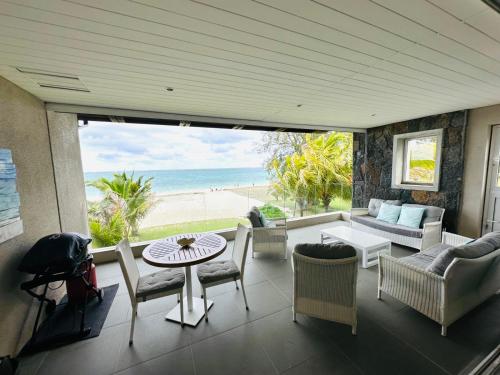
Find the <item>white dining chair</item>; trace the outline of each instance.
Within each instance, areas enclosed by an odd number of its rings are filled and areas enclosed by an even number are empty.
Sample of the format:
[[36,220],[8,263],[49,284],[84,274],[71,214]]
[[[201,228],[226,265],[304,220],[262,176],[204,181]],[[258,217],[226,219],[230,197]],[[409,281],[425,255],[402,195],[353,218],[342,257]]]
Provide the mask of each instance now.
[[184,326],[183,295],[183,289],[185,282],[185,275],[181,270],[173,269],[168,269],[141,276],[128,241],[123,239],[117,246],[115,251],[118,257],[120,265],[126,284],[131,301],[132,307],[132,313],[129,345],[133,345],[133,339],[135,320],[137,313],[138,303],[175,294],[177,294],[180,301],[181,325]]
[[240,280],[242,290],[246,308],[248,310],[248,305],[244,285],[244,275],[246,258],[248,250],[250,237],[250,229],[243,225],[238,224],[231,260],[214,261],[210,261],[197,266],[197,275],[203,291],[205,314],[205,320],[208,321],[207,300],[207,288],[234,281],[236,284],[236,289],[238,289],[238,285],[237,281]]

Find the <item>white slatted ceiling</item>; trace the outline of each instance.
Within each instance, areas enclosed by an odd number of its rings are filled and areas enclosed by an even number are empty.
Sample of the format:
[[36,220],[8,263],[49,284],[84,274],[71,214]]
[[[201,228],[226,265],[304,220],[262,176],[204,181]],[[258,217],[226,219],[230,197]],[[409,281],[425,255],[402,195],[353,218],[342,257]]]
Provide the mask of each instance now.
[[[500,15],[478,0],[193,0],[108,0],[104,2],[99,0],[0,0],[0,74],[46,101],[73,104],[283,122],[366,128],[397,121],[456,110],[498,104],[500,97]],[[66,91],[41,87],[30,77],[17,71],[15,67],[35,68],[78,76],[90,93]],[[174,87],[174,92],[166,92],[165,87]]]

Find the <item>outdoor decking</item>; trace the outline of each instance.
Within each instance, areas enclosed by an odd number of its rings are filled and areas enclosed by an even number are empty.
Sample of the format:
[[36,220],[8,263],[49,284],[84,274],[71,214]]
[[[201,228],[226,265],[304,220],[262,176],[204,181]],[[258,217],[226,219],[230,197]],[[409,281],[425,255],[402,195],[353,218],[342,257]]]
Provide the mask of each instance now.
[[[249,257],[245,275],[250,311],[246,312],[241,291],[237,291],[232,283],[210,288],[208,297],[215,301],[209,315],[209,322],[201,321],[197,328],[185,327],[164,320],[165,314],[177,303],[174,295],[141,304],[136,322],[134,346],[128,347],[129,322],[131,311],[130,301],[117,262],[97,266],[99,286],[120,283],[120,287],[100,337],[25,358],[21,363],[20,374],[90,374],[95,375],[119,372],[126,374],[279,374],[458,374],[475,366],[498,342],[500,335],[499,322],[500,296],[496,296],[449,327],[448,337],[441,337],[439,325],[388,296],[384,296],[382,301],[376,300],[377,267],[359,270],[358,285],[358,335],[352,337],[350,326],[298,316],[298,323],[293,323],[291,310],[292,284],[291,261],[257,255],[255,259]],[[289,234],[289,252],[297,242],[320,242],[320,229],[336,225],[347,225],[344,221],[291,230]],[[413,253],[409,250],[393,245],[393,254],[398,257]],[[155,269],[138,259],[140,272],[150,272]],[[230,256],[231,245],[222,257]],[[196,281],[194,288],[198,295],[200,287]]]

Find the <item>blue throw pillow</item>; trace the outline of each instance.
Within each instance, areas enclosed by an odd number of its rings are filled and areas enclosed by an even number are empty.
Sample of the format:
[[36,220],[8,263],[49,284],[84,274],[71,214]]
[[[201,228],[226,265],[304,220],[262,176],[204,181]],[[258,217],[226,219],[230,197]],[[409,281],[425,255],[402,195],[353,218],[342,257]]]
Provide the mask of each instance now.
[[377,219],[383,221],[393,224],[396,224],[398,220],[402,207],[384,203],[382,203],[379,212],[377,216]]
[[402,206],[399,218],[397,224],[414,228],[420,228],[420,224],[422,220],[423,215],[425,211],[425,208],[410,207],[406,206]]

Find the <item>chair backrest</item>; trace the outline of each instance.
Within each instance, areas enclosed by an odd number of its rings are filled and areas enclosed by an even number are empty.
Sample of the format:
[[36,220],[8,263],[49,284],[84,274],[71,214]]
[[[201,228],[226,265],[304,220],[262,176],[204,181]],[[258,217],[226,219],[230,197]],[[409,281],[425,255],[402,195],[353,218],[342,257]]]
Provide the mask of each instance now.
[[241,278],[243,278],[247,253],[248,251],[250,236],[250,230],[245,226],[241,224],[238,224],[236,236],[234,242],[233,252],[232,257],[233,261],[240,267]]
[[117,254],[122,272],[124,277],[131,300],[135,301],[136,292],[138,283],[140,276],[139,270],[128,241],[124,239],[120,241],[116,248],[115,253]]

